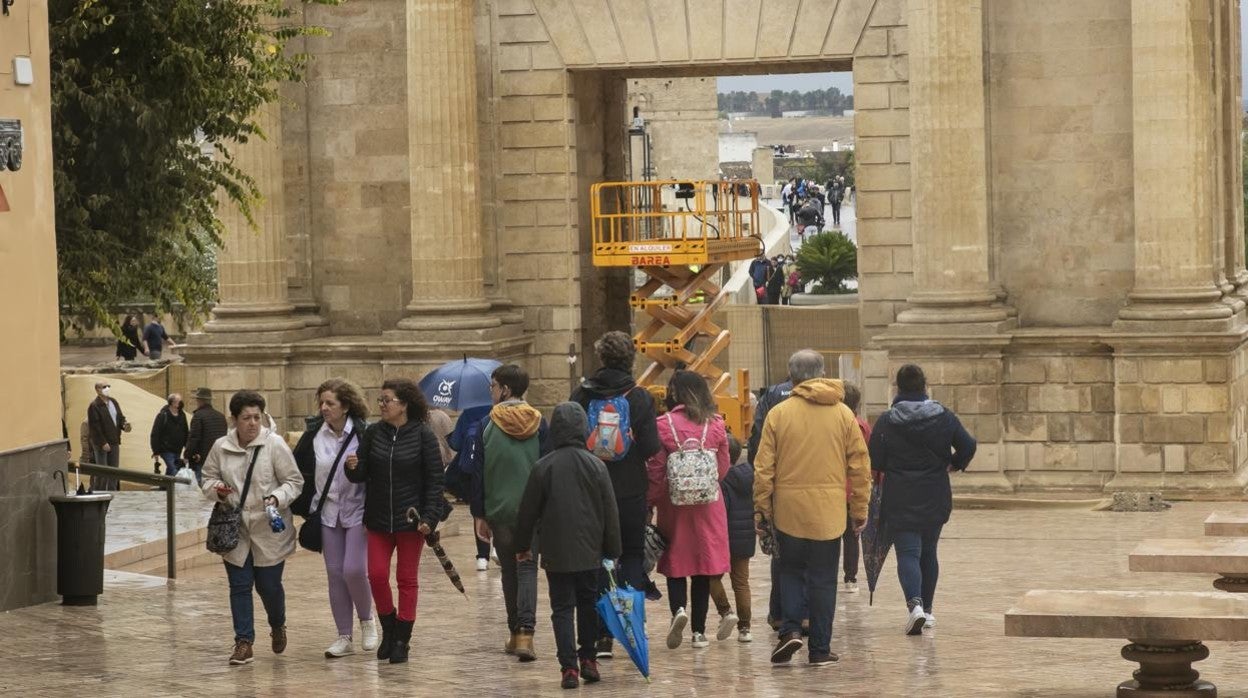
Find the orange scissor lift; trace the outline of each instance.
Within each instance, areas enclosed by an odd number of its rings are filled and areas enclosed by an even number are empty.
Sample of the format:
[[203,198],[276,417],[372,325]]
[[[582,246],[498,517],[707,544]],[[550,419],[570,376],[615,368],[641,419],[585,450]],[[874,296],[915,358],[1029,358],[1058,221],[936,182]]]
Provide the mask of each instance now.
[[591,186],[593,265],[600,267],[636,267],[649,279],[630,295],[630,307],[644,312],[650,319],[633,337],[637,350],[652,361],[637,382],[661,399],[666,391],[661,374],[682,364],[706,377],[730,431],[744,442],[753,423],[748,370],[739,370],[734,392],[730,374],[714,362],[729,344],[730,332],[714,323],[712,317],[728,300],[717,280],[729,262],[754,258],[764,249],[759,226],[758,184],[752,180],[670,181],[604,182]]

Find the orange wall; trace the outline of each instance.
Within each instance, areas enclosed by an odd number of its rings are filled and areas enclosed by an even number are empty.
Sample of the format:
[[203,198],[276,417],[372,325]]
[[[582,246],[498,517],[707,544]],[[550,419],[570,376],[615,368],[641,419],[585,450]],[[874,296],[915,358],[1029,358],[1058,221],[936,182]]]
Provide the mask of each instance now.
[[[0,119],[20,119],[24,130],[24,149],[22,170],[0,172],[0,180],[11,210],[0,214],[0,326],[4,338],[0,355],[0,382],[5,396],[0,401],[0,452],[61,438],[58,327],[58,300],[52,178],[47,17],[47,0],[21,0],[10,7],[10,16],[0,16]],[[34,69],[34,84],[18,87],[14,74],[14,56],[30,56]]]

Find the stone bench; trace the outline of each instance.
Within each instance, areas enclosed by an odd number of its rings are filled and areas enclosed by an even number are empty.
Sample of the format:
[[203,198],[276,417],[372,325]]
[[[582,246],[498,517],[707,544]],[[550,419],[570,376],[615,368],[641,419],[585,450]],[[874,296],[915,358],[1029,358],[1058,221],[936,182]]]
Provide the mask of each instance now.
[[1161,696],[1211,698],[1217,694],[1213,684],[1201,680],[1191,664],[1209,657],[1206,641],[1248,641],[1248,598],[1211,592],[1099,591],[1030,591],[1005,614],[1005,635],[1013,637],[1037,637],[1126,639],[1130,643],[1121,650],[1122,658],[1141,664],[1133,679],[1118,685],[1117,697]]
[[1215,588],[1225,591],[1244,593],[1248,592],[1248,539],[1236,538],[1205,538],[1196,539],[1168,539],[1146,540],[1140,543],[1129,556],[1129,570],[1136,572],[1206,573],[1219,575],[1213,584]]
[[1237,514],[1213,513],[1204,521],[1204,532],[1206,536],[1233,537],[1248,537],[1248,514]]

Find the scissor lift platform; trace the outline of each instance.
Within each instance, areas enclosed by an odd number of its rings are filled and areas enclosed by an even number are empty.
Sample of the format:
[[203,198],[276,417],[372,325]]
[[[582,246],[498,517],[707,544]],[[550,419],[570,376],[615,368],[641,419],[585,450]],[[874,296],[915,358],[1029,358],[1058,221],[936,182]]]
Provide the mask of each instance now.
[[717,280],[729,262],[751,259],[764,250],[759,224],[758,185],[753,180],[663,181],[598,183],[591,188],[594,266],[605,267],[636,267],[650,278],[630,296],[630,306],[645,313],[651,320],[633,337],[637,350],[652,361],[637,382],[657,395],[663,395],[662,373],[682,365],[706,377],[732,432],[744,440],[752,423],[748,371],[739,371],[736,393],[730,391],[730,375],[714,362],[730,342],[730,333],[713,322],[712,317],[728,300]]

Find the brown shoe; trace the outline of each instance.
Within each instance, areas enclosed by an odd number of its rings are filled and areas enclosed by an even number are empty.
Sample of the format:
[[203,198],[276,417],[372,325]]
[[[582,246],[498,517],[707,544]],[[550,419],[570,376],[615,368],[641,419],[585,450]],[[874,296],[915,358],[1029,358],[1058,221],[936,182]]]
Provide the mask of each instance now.
[[514,655],[516,650],[517,632],[511,632],[508,640],[505,644],[505,654]]
[[287,635],[285,626],[271,630],[272,646],[272,651],[276,654],[281,654],[286,649],[287,643]]
[[253,660],[252,642],[245,640],[238,640],[235,644],[233,652],[229,660],[229,665],[242,665],[251,663]]
[[533,645],[533,629],[522,628],[515,634],[515,640],[514,653],[518,658],[520,662],[530,662],[535,660],[536,656]]

